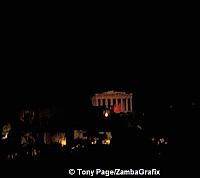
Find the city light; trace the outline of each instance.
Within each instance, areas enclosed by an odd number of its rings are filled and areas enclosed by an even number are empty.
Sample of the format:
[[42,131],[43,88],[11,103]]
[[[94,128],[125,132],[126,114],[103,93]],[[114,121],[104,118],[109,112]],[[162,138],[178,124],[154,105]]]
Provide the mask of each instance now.
[[105,117],[108,117],[109,115],[107,111],[105,114]]
[[62,139],[60,143],[61,143],[62,147],[66,145],[66,139]]
[[165,142],[164,138],[159,139],[160,141],[160,143],[164,143]]
[[11,125],[12,124],[8,123],[7,124],[3,126],[2,131],[2,136],[3,134],[2,140],[4,140],[8,138],[8,135],[11,129]]
[[2,137],[2,140],[9,138],[7,137],[8,135],[8,133],[5,133],[5,135],[6,136]]
[[110,145],[108,144],[110,144],[110,140],[108,139],[104,140],[103,139],[102,144]]
[[96,144],[98,142],[95,140],[90,143],[92,144]]
[[140,130],[142,130],[142,127],[139,125],[137,125],[137,128]]

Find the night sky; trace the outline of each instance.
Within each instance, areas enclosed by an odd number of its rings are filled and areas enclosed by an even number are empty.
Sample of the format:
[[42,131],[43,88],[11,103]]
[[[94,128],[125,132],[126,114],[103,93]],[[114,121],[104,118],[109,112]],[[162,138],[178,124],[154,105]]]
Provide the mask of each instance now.
[[78,61],[79,60],[74,61],[72,58],[68,57],[68,60],[62,62],[53,58],[50,62],[41,61],[38,63],[34,61],[28,63],[23,66],[17,65],[15,68],[19,71],[14,74],[10,75],[7,71],[6,75],[2,76],[1,97],[2,112],[8,112],[10,107],[15,108],[20,106],[32,104],[39,106],[52,106],[64,107],[67,112],[79,114],[84,110],[88,110],[88,106],[92,103],[90,99],[95,93],[113,90],[119,91],[132,92],[134,95],[135,102],[138,110],[144,111],[144,90],[145,92],[143,75],[137,70],[136,64],[124,60],[121,66],[117,61],[119,58],[115,60],[109,59],[104,60],[96,59],[98,60]]

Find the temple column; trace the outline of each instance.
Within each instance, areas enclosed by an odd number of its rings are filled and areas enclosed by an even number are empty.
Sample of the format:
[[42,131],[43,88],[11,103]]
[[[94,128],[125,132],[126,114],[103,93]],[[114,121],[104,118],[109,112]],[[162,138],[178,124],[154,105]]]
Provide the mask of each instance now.
[[126,96],[126,111],[124,112],[128,112],[128,98]]
[[110,98],[111,102],[112,103],[110,103],[112,107],[113,105],[113,97]]
[[105,101],[106,108],[108,108],[108,98],[106,98]]
[[131,112],[133,112],[132,107],[132,97],[130,97],[130,108]]
[[123,97],[121,97],[121,111],[124,112],[123,99]]
[[118,98],[116,96],[116,107],[118,107]]
[[100,98],[100,106],[103,106],[103,100],[104,99]]

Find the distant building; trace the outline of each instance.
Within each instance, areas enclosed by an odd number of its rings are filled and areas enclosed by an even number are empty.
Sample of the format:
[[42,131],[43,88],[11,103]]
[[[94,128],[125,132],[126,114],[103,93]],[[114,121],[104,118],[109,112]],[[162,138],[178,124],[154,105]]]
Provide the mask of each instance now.
[[87,138],[87,131],[79,130],[74,130],[74,140],[79,139],[86,140]]
[[33,123],[37,123],[37,125],[41,128],[47,128],[48,124],[52,114],[52,111],[48,108],[27,108],[29,109],[25,108],[27,109],[21,109],[20,114],[20,120],[22,123],[26,123],[30,125],[33,125]]
[[44,133],[44,143],[47,144],[53,144],[57,143],[63,145],[61,146],[65,146],[66,144],[66,133],[62,132],[58,132],[54,134],[46,133]]
[[74,130],[74,140],[86,140],[90,142],[92,144],[97,144],[98,141],[99,143],[109,145],[111,142],[112,137],[112,133],[110,132],[100,131],[96,131],[95,136],[93,134],[93,136],[87,133],[89,132],[86,130]]
[[120,92],[114,91],[110,91],[97,94],[95,94],[92,98],[92,105],[95,106],[99,106],[106,107],[108,109],[112,110],[116,113],[121,113],[133,112],[133,94],[131,93]]

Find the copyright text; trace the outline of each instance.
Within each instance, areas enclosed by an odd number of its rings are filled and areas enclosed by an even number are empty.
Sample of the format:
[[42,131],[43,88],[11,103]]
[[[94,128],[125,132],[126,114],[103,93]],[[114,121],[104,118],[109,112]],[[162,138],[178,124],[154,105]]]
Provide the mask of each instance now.
[[72,175],[85,176],[107,176],[130,175],[160,175],[160,170],[154,169],[126,169],[128,170],[120,169],[114,169],[110,170],[98,169],[69,169],[68,172],[69,175],[74,176]]

